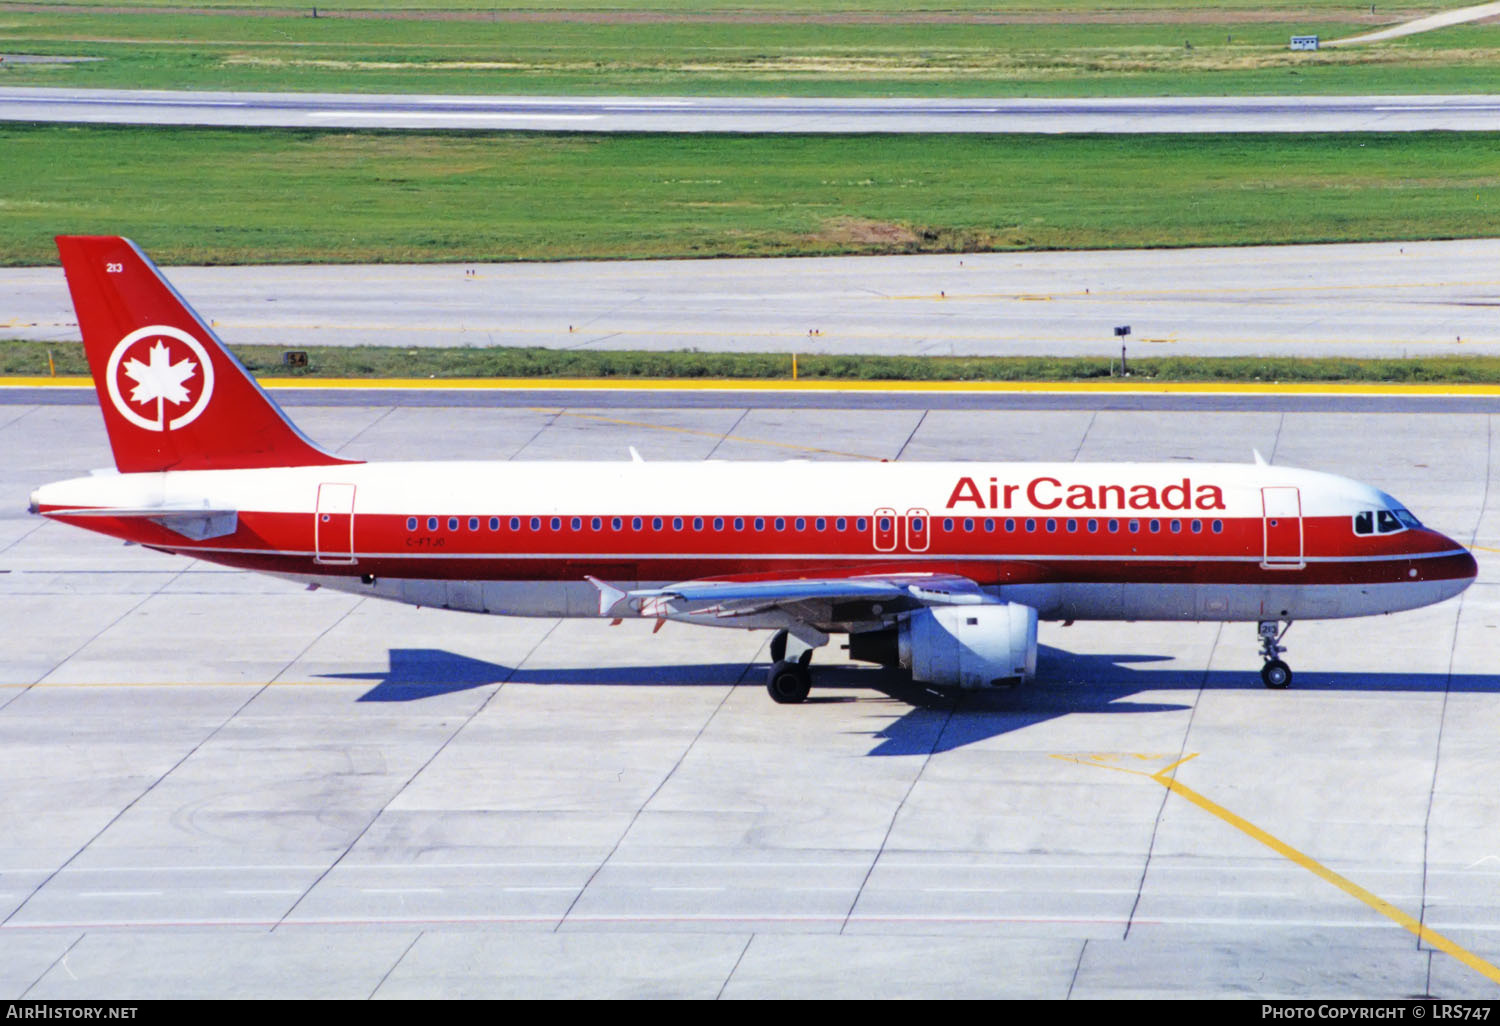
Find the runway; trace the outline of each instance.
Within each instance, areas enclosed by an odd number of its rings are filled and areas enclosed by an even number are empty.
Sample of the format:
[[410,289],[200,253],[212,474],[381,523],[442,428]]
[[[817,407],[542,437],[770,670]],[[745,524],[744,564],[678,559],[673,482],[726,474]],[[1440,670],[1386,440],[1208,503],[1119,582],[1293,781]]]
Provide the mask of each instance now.
[[1071,133],[1500,131],[1500,97],[1485,95],[1102,98],[1073,99],[817,98],[510,96],[218,92],[0,87],[0,121],[273,127],[575,131],[837,133],[900,132]]
[[[229,344],[426,346],[443,345],[915,355],[1046,355],[1119,357],[1116,326],[1128,325],[1131,356],[1418,356],[1500,353],[1500,239],[1436,242],[868,257],[552,263],[548,264],[166,267],[170,281]],[[0,337],[77,341],[79,334],[61,268],[0,269]]]
[[[1500,991],[1500,808],[1492,784],[1500,679],[1496,674],[1500,524],[1490,483],[1499,463],[1493,413],[1412,414],[1061,409],[793,409],[762,398],[700,409],[366,404],[296,407],[298,426],[339,453],[364,458],[608,458],[634,444],[647,459],[913,459],[1248,460],[1253,447],[1277,462],[1345,473],[1388,489],[1431,525],[1477,547],[1481,577],[1459,601],[1389,618],[1297,624],[1286,638],[1298,683],[1285,694],[1260,687],[1252,624],[1044,624],[1039,681],[1006,694],[944,699],[821,651],[813,702],[776,707],[763,692],[765,634],[601,622],[483,618],[389,605],[220,570],[43,522],[22,512],[30,488],[110,462],[96,410],[0,402],[0,928],[0,992],[9,998],[591,996],[1494,998]],[[1329,875],[1362,888],[1451,941],[1464,957],[1434,949]],[[1281,841],[1296,857],[1269,847],[1216,809]],[[1150,776],[1170,765],[1193,800]]]

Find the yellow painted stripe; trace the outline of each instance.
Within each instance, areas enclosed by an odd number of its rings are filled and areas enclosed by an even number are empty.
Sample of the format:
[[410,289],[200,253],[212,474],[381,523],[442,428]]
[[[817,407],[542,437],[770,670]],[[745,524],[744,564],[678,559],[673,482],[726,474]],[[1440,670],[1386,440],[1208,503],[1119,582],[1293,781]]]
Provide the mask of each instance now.
[[1428,927],[1400,909],[1271,834],[1184,785],[1170,775],[1177,767],[1195,756],[1190,755],[1153,774],[1111,765],[1086,757],[1053,756],[1064,760],[1146,777],[1232,826],[1380,913],[1414,934],[1422,941],[1447,954],[1496,983],[1500,983],[1500,969]]
[[[1500,396],[1500,384],[1437,384],[1217,382],[1137,382],[1119,381],[1053,382],[946,381],[884,381],[817,379],[790,380],[776,379],[486,378],[364,379],[262,378],[258,382],[267,388],[294,390],[338,389],[371,390],[494,390],[622,391],[643,390],[684,391],[884,392],[1071,394],[1161,394],[1399,396]],[[16,377],[0,377],[0,388],[17,387],[93,388],[91,379],[84,377]]]

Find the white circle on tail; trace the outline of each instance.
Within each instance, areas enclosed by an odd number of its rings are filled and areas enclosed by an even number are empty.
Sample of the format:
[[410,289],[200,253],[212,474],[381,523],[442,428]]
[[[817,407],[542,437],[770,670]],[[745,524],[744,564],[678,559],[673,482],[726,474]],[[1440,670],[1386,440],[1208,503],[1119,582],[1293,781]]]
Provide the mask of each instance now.
[[[105,375],[107,393],[116,410],[132,424],[150,431],[168,431],[183,427],[195,420],[205,409],[213,391],[213,365],[208,352],[196,338],[181,329],[163,325],[151,325],[133,331],[120,340],[111,353]],[[187,406],[185,412],[169,417],[169,407]],[[131,391],[128,401],[121,389],[122,375]],[[149,410],[155,418],[144,415],[139,408]]]

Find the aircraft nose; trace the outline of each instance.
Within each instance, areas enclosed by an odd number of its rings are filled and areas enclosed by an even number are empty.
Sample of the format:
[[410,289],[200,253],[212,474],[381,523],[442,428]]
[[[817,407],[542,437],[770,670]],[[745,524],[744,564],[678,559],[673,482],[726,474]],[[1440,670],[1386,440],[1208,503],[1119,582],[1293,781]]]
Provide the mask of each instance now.
[[29,494],[28,512],[34,515],[38,513],[40,508],[39,495],[38,491],[34,491]]

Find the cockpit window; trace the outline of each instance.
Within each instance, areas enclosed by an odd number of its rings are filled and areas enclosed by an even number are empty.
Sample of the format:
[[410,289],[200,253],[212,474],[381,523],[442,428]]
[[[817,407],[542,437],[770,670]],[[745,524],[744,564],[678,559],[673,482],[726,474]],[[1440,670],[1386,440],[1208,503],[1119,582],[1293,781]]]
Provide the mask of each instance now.
[[1420,527],[1420,522],[1408,511],[1402,508],[1361,511],[1353,516],[1353,531],[1357,535],[1387,534]]

